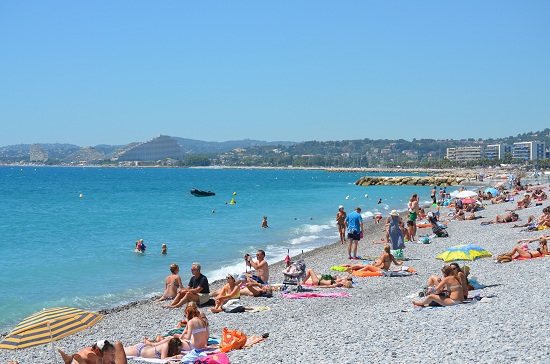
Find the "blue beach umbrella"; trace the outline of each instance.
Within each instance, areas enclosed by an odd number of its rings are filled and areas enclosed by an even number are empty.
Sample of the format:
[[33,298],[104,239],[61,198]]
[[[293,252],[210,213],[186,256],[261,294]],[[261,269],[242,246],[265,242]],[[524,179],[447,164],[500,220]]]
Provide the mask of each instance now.
[[493,196],[497,196],[499,192],[498,191],[498,190],[492,187],[489,187],[485,189],[485,193],[489,193],[490,192]]
[[469,244],[463,244],[465,245],[460,245],[449,248],[437,256],[436,258],[445,261],[443,262],[448,262],[460,260],[474,260],[485,257],[490,257],[493,255],[481,247]]

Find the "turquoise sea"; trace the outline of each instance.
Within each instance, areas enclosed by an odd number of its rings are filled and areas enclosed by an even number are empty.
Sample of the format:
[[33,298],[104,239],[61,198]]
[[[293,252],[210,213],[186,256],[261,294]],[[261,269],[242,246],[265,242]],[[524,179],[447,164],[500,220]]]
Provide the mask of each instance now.
[[[180,264],[182,281],[186,284],[190,277],[189,268],[192,262],[200,262],[210,281],[222,278],[226,273],[244,271],[243,254],[265,249],[268,262],[282,260],[289,249],[292,255],[339,240],[334,218],[341,203],[349,214],[357,205],[362,207],[366,219],[376,212],[388,214],[391,209],[404,210],[411,193],[419,193],[422,202],[429,201],[429,187],[404,186],[359,187],[353,184],[363,173],[331,173],[318,170],[276,170],[124,168],[0,167],[0,253],[3,269],[0,279],[0,332],[6,332],[26,316],[45,307],[68,306],[94,310],[111,307],[161,294],[170,263]],[[194,197],[188,192],[192,188],[215,191],[216,197]],[[136,239],[144,239],[147,248],[144,254],[134,253]],[[260,228],[263,215],[268,215],[269,230]],[[168,245],[168,255],[159,254],[163,243]],[[227,204],[233,197],[237,204]]]

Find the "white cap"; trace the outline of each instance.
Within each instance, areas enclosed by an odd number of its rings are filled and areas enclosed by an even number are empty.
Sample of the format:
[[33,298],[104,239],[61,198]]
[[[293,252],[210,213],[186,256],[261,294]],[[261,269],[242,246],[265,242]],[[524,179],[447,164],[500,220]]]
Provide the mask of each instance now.
[[339,208],[340,209],[344,208],[344,206],[342,205],[340,205]]
[[101,350],[102,350],[105,344],[105,340],[99,340],[96,342],[96,346]]

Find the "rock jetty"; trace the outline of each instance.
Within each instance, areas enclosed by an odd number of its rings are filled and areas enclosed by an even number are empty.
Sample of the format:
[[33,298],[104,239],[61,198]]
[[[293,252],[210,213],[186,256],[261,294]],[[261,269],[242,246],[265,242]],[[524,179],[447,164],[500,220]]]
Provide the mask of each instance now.
[[375,177],[365,176],[356,181],[355,184],[361,186],[384,185],[409,185],[432,186],[457,186],[469,182],[471,178],[475,179],[475,174],[444,174],[440,175],[420,176],[377,176]]

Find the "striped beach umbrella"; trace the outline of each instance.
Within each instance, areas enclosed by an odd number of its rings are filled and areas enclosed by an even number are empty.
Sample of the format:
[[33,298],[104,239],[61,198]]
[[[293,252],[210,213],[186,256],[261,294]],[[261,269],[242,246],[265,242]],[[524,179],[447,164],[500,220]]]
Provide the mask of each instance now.
[[58,307],[56,308],[49,308],[33,314],[26,318],[9,333],[0,344],[0,349],[19,349],[55,341],[84,329],[93,325],[101,319],[103,315],[98,313],[85,311],[79,309],[64,307]]
[[436,258],[445,261],[443,262],[448,262],[460,260],[475,260],[479,258],[487,257],[491,257],[493,255],[491,253],[481,247],[474,245],[468,244],[464,244],[449,248],[437,256]]

